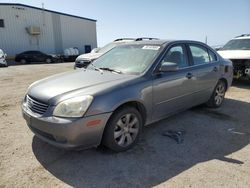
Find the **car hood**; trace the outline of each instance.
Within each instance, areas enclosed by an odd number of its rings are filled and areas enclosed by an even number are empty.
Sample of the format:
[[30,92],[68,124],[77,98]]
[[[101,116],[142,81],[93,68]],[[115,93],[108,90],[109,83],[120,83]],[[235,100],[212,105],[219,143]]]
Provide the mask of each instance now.
[[86,53],[88,54],[84,54],[77,57],[76,61],[85,60],[91,61],[96,59],[100,57],[103,53]]
[[228,59],[250,59],[250,50],[221,50],[217,51],[223,58]]
[[102,72],[97,71],[93,70],[86,70],[84,71],[80,70],[78,71],[72,71],[56,75],[34,82],[29,88],[27,94],[32,97],[46,103],[50,103],[50,100],[53,100],[53,98],[59,98],[63,99],[72,97],[72,94],[83,93],[87,95],[89,94],[92,95],[96,94],[96,92],[115,86],[132,79],[137,76],[133,75],[117,74],[106,71]]

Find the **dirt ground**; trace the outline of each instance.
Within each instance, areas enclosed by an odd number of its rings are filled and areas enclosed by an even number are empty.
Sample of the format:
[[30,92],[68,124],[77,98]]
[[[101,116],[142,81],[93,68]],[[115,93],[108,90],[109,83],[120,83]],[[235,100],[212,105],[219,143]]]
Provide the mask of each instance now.
[[[250,187],[250,83],[237,82],[228,91],[225,102],[221,108],[214,110],[201,106],[181,113],[145,128],[139,144],[132,150],[122,153],[113,153],[102,148],[95,148],[83,151],[67,151],[55,148],[39,140],[28,128],[21,114],[20,103],[29,85],[37,80],[56,73],[72,70],[73,63],[65,63],[61,64],[12,66],[0,69],[0,188],[7,187],[151,187],[155,186],[166,187]],[[178,144],[173,140],[161,134],[168,129],[186,131],[183,144]]]

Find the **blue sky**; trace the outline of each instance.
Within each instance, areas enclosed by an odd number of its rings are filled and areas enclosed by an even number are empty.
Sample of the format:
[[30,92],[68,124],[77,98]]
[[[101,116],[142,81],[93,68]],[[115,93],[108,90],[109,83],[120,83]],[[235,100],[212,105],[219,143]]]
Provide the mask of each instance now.
[[90,18],[97,19],[97,38],[99,47],[117,38],[124,37],[137,37],[146,36],[167,39],[190,39],[194,40],[205,41],[205,36],[208,36],[208,44],[213,45],[218,45],[223,44],[233,37],[245,33],[250,33],[250,0],[168,0],[93,0],[44,0],[40,1],[30,0],[22,0],[18,1],[6,0],[4,1],[0,0],[0,2],[11,3],[21,3],[33,6],[41,7],[43,1],[45,8],[66,13]]

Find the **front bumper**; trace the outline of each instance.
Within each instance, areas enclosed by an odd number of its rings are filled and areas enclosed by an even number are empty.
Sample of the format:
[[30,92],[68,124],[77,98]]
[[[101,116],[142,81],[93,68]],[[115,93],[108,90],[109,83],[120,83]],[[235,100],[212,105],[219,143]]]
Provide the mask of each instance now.
[[0,59],[0,65],[3,66],[7,66],[7,63],[5,59]]
[[23,116],[27,123],[27,124],[34,134],[39,138],[54,146],[63,148],[68,149],[75,149],[79,148],[82,149],[97,146],[100,144],[105,126],[108,120],[111,115],[111,111],[110,113],[101,114],[87,117],[70,119],[66,118],[50,117],[38,117],[33,114],[26,109],[23,105],[22,110]]

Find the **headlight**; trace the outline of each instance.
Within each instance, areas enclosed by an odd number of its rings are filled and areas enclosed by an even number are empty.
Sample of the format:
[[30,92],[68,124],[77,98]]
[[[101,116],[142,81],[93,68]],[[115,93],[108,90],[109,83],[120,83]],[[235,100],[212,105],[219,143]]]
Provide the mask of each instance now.
[[88,95],[86,96],[77,97],[69,99],[68,99],[59,103],[54,110],[53,114],[54,116],[63,117],[82,117],[87,110],[91,103],[93,99],[93,97]]

